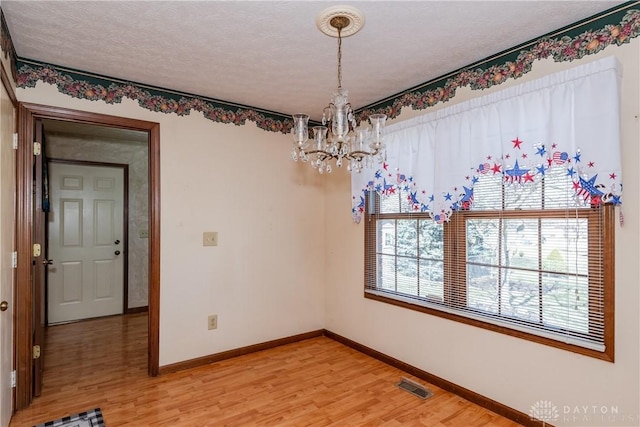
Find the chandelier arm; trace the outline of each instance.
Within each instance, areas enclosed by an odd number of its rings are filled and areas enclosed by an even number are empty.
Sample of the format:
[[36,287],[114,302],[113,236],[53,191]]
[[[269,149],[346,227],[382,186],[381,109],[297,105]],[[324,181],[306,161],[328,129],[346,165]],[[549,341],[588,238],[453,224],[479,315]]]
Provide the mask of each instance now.
[[338,158],[332,154],[331,153],[324,150],[311,150],[309,151],[305,151],[303,152],[307,155],[312,155],[317,154],[320,159],[320,160],[324,160],[328,158]]
[[359,159],[369,156],[374,156],[378,154],[379,150],[377,149],[371,152],[361,150],[355,151],[350,152],[346,157],[350,159],[352,158],[354,159],[361,158]]

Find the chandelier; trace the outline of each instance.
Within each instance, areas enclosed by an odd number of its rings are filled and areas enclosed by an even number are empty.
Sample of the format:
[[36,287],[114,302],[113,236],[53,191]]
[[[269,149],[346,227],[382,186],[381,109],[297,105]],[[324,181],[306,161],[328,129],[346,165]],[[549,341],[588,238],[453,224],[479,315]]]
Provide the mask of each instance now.
[[340,168],[345,162],[348,171],[361,172],[364,166],[370,166],[375,162],[382,163],[386,157],[385,146],[382,140],[386,114],[374,114],[369,117],[370,126],[358,126],[351,106],[348,100],[348,90],[342,88],[342,39],[358,32],[364,24],[364,16],[358,9],[348,6],[338,6],[325,9],[317,18],[316,23],[319,30],[327,35],[338,39],[337,66],[338,87],[329,104],[323,111],[322,125],[312,127],[313,137],[310,142],[308,125],[309,114],[293,114],[293,134],[294,144],[292,155],[293,160],[307,162],[320,173],[332,171],[332,163],[335,159],[335,165]]

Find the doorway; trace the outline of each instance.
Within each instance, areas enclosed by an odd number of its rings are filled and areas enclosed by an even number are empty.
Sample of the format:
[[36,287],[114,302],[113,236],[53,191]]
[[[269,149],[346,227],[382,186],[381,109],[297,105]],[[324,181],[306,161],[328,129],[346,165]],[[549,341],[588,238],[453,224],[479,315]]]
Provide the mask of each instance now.
[[[146,132],[53,120],[42,120],[46,155],[48,166],[48,219],[49,253],[47,258],[53,260],[48,269],[48,301],[47,324],[112,314],[147,311],[148,302],[149,212],[148,136]],[[95,234],[92,230],[96,221],[106,221],[105,226],[98,227],[102,234]],[[90,272],[101,273],[104,280],[93,279]],[[59,173],[60,169],[72,168],[64,173],[64,183]],[[84,215],[73,216],[81,206]],[[61,233],[65,233],[65,243],[61,242]],[[117,196],[116,191],[122,191],[122,196]],[[76,280],[83,275],[82,283]],[[120,283],[115,290],[116,280]]]
[[126,202],[128,165],[105,164],[99,165],[82,162],[53,159],[49,155],[48,166],[48,186],[49,210],[47,214],[47,230],[48,240],[46,245],[47,259],[46,296],[46,325],[126,313],[127,308],[124,304],[124,292],[127,270],[124,260],[129,254],[126,230]]
[[[18,285],[16,291],[16,371],[17,375],[16,400],[16,409],[23,409],[29,405],[33,397],[37,382],[41,380],[40,373],[34,370],[33,353],[35,349],[34,337],[38,335],[35,331],[44,327],[44,319],[40,322],[35,314],[44,308],[35,304],[39,299],[37,286],[31,286],[32,279],[40,265],[46,265],[48,260],[44,253],[36,255],[33,247],[40,242],[35,242],[32,233],[34,218],[31,193],[32,185],[37,182],[33,174],[34,138],[34,126],[37,120],[53,120],[57,122],[90,125],[97,125],[111,129],[142,132],[146,135],[148,158],[148,227],[144,232],[148,249],[148,319],[147,370],[149,375],[154,376],[158,374],[159,360],[159,287],[160,229],[159,208],[160,204],[159,147],[159,124],[150,122],[33,104],[19,104],[19,140],[17,174],[18,186],[17,202],[18,206],[17,231],[19,237],[17,244],[19,262],[17,272]],[[43,356],[46,356],[46,349],[42,348]]]

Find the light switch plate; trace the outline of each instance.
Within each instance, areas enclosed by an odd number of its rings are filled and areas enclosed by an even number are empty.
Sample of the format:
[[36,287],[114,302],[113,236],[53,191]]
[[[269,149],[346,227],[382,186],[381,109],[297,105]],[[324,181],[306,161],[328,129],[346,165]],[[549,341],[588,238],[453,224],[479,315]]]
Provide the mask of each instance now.
[[217,246],[218,244],[218,233],[216,232],[204,232],[203,235],[203,246]]

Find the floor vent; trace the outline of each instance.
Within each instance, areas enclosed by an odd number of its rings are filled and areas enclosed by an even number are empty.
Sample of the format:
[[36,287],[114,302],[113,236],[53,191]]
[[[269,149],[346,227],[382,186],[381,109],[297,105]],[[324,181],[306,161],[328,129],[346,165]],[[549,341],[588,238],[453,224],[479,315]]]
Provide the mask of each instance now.
[[400,382],[396,385],[400,388],[422,399],[426,399],[432,396],[433,393],[421,385],[406,378],[402,378]]

